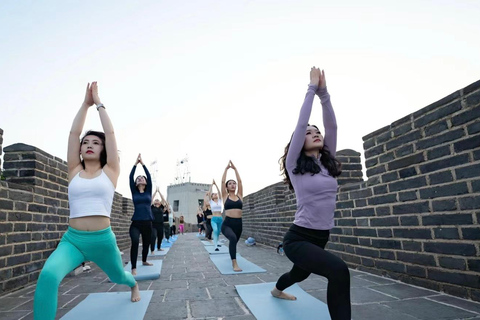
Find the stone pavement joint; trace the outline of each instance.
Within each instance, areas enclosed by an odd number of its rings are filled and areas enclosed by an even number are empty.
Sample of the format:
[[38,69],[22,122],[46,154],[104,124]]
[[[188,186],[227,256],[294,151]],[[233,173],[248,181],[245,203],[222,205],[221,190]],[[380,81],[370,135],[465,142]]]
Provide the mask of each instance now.
[[[163,319],[174,320],[182,319],[197,320],[201,319],[218,320],[228,319],[237,320],[254,320],[255,318],[234,289],[236,284],[246,284],[274,282],[284,273],[291,269],[292,264],[286,256],[277,255],[276,248],[259,245],[247,247],[241,239],[238,244],[238,252],[248,260],[267,270],[267,273],[226,275],[220,274],[209,258],[209,255],[195,233],[181,235],[165,256],[148,257],[163,260],[161,276],[158,280],[139,281],[140,290],[153,290],[154,293],[143,320]],[[350,269],[351,283],[352,316],[353,320],[453,320],[480,319],[480,304],[379,276]],[[91,269],[73,277],[68,277],[63,280],[59,289],[57,319],[59,319],[87,297],[88,293],[129,291],[129,287],[109,283],[108,278],[97,266],[91,263]],[[0,297],[0,320],[32,320],[33,298],[35,286],[33,285]],[[305,291],[326,303],[327,282],[325,278],[312,274],[308,279],[299,284]],[[127,250],[122,257],[127,264],[129,255]]]

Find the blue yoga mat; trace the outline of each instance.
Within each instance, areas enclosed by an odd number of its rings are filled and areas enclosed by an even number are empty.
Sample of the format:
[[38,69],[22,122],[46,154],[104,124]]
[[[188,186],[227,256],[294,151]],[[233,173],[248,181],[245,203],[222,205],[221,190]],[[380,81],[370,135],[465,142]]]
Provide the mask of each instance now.
[[173,242],[168,242],[164,241],[161,243],[161,247],[164,248],[170,248],[173,244]]
[[243,285],[236,285],[235,287],[240,297],[255,317],[258,320],[280,320],[303,319],[314,319],[331,320],[328,309],[326,304],[307,293],[296,284],[286,289],[285,292],[296,296],[297,300],[293,301],[276,298],[272,296],[270,292],[275,286],[275,282],[266,283]]
[[[178,235],[177,237],[176,235],[171,237],[170,236],[169,241],[174,242],[178,239]],[[166,238],[164,238],[163,241],[166,241]]]
[[[151,256],[163,256],[167,254],[170,249],[170,247],[162,247],[162,251],[160,251],[156,249],[153,254],[150,251],[149,254]],[[141,256],[141,254],[138,255]]]
[[211,254],[228,254],[229,252],[229,251],[228,247],[223,245],[220,247],[218,247],[219,251],[215,251],[215,246],[211,245],[213,246],[204,246],[205,250]]
[[[147,261],[153,264],[153,266],[146,266],[142,265],[142,263],[140,259],[138,262],[137,260],[137,273],[138,274],[133,277],[137,280],[151,280],[158,279],[160,276],[162,265],[162,260],[153,260]],[[128,262],[124,269],[126,271],[131,272],[131,262]]]
[[212,242],[206,241],[208,240],[204,240],[200,241],[206,246],[214,246],[213,240]]
[[258,266],[247,260],[237,253],[236,257],[238,265],[242,270],[242,272],[237,272],[233,271],[231,259],[229,254],[222,254],[210,255],[210,258],[217,268],[221,274],[231,274],[254,273],[259,273],[266,272],[266,270],[261,268]]
[[151,299],[154,291],[150,290],[140,292],[141,300],[137,302],[131,302],[131,292],[120,292],[94,293],[90,294],[81,302],[61,318],[61,320],[109,319],[124,320],[139,319],[143,319]]

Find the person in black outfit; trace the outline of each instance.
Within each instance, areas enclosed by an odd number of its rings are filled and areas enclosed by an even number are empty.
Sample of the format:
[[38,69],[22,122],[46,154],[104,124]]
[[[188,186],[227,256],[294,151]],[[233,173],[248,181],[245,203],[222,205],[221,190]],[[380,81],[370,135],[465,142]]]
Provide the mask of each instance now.
[[[130,256],[132,267],[132,275],[136,275],[136,267],[140,235],[142,235],[143,248],[142,249],[142,261],[143,265],[151,266],[154,264],[147,262],[148,250],[149,249],[152,235],[152,222],[154,219],[151,209],[152,194],[152,182],[150,174],[147,168],[142,161],[141,154],[139,154],[129,177],[133,203],[134,203],[134,212],[131,225],[129,231],[131,242]],[[136,168],[139,163],[143,166],[146,176],[139,176],[134,180],[134,176]]]
[[202,230],[205,230],[204,223],[205,225],[205,218],[203,214],[202,208],[199,206],[197,210],[197,225],[199,233],[200,236],[202,234]]
[[211,208],[209,203],[205,201],[203,207],[203,212],[205,219],[205,238],[209,239],[207,240],[212,240],[212,232],[213,230],[211,224],[212,213]]
[[164,237],[166,238],[167,242],[169,242],[170,234],[169,214],[169,210],[170,211],[168,203],[166,202],[161,194],[160,192],[160,194],[161,196],[164,204],[163,219]]
[[[152,213],[154,217],[152,233],[151,249],[151,253],[154,253],[155,246],[155,242],[157,242],[157,250],[162,252],[161,245],[162,241],[164,232],[164,228],[163,224],[164,218],[163,219],[164,213],[164,206],[159,199],[155,199],[151,207]],[[152,198],[154,199],[156,195],[158,193],[160,193],[158,186]]]
[[[224,172],[222,179],[222,198],[224,202],[225,219],[222,224],[221,229],[222,232],[229,241],[229,252],[232,262],[233,271],[237,272],[241,272],[242,270],[238,265],[236,258],[236,247],[242,233],[243,223],[242,225],[243,199],[243,185],[237,169],[231,160],[230,160]],[[227,172],[230,168],[234,170],[238,182],[231,180],[226,181]]]

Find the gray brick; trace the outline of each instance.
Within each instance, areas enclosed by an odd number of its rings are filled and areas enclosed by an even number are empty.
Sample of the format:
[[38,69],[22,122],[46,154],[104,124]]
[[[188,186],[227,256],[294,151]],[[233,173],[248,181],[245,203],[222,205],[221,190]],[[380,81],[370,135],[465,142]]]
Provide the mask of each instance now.
[[467,225],[473,223],[473,219],[471,214],[440,214],[436,215],[423,216],[421,217],[423,226],[434,225]]
[[430,243],[424,243],[424,250],[428,252],[444,254],[449,255],[474,256],[476,253],[475,245],[471,244],[457,243],[439,242],[434,242]]
[[450,147],[450,146],[446,145],[448,146],[442,146],[427,150],[427,159],[429,160],[433,160],[442,157],[447,156],[451,154]]
[[397,169],[406,167],[411,166],[415,164],[421,163],[424,161],[424,157],[423,153],[419,153],[412,155],[393,161],[388,164],[388,171],[392,171]]
[[430,211],[428,201],[423,201],[425,202],[410,203],[402,204],[393,206],[393,214],[401,214],[422,213],[426,213]]
[[465,259],[454,258],[450,257],[444,257],[440,256],[438,259],[439,259],[439,265],[444,268],[462,270],[466,270],[466,263]]
[[458,166],[469,162],[468,156],[467,154],[464,154],[460,155],[454,156],[439,160],[430,162],[422,165],[420,165],[420,172],[424,174],[435,171]]
[[401,191],[403,191],[411,189],[416,189],[428,185],[424,176],[421,177],[417,177],[401,181],[395,182],[391,182],[393,183],[389,184],[389,188],[390,192]]
[[444,228],[434,228],[434,234],[436,239],[459,239],[459,233],[457,228],[446,228],[442,227]]
[[461,182],[459,183],[454,183],[440,186],[436,187],[421,189],[420,194],[421,199],[431,199],[440,197],[453,196],[468,193],[468,188],[466,182]]
[[399,261],[408,262],[414,264],[428,266],[436,266],[436,263],[433,255],[422,254],[418,253],[403,252],[399,251],[398,253],[397,251],[397,258]]

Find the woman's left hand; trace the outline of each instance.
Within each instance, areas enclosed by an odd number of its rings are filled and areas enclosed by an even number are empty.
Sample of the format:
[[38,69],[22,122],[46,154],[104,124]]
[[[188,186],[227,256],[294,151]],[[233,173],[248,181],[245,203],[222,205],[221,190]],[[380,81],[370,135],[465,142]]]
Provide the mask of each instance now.
[[92,83],[91,87],[92,93],[92,97],[94,102],[97,106],[102,103],[101,102],[101,101],[98,94],[98,86],[96,81]]

